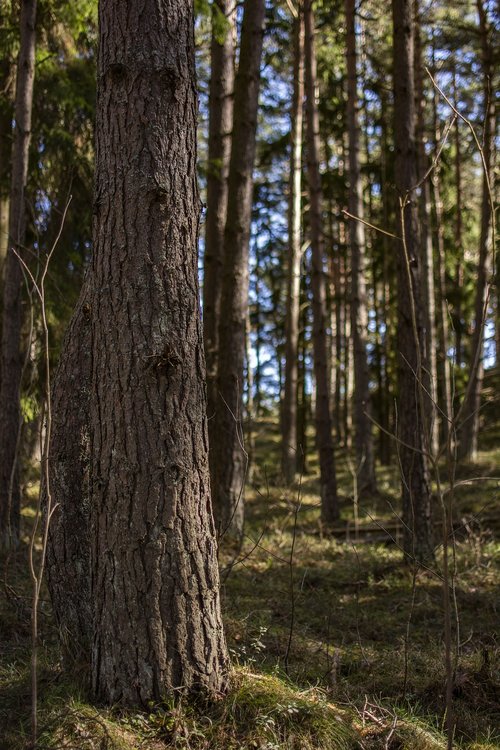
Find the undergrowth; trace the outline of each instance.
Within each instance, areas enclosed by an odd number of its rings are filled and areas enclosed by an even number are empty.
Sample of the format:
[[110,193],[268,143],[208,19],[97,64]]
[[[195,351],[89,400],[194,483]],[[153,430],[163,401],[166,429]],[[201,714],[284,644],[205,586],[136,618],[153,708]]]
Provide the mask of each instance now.
[[[56,630],[45,591],[41,605],[39,695],[40,750],[162,750],[166,748],[208,750],[444,750],[445,674],[443,664],[443,621],[439,547],[434,572],[420,571],[416,575],[402,563],[397,518],[399,479],[394,468],[378,467],[378,495],[360,500],[359,530],[352,523],[352,478],[346,461],[338,463],[342,519],[334,535],[326,534],[319,521],[317,469],[313,455],[299,489],[280,486],[278,473],[279,447],[274,422],[258,424],[256,467],[252,487],[248,487],[246,533],[241,549],[221,548],[222,603],[233,667],[230,692],[214,704],[180,701],[149,706],[146,711],[125,711],[116,706],[106,710],[92,705],[77,674],[65,675],[59,661]],[[457,614],[454,623],[454,707],[456,720],[455,747],[470,750],[493,750],[500,747],[500,646],[498,639],[498,480],[461,485],[457,491],[454,596]],[[0,750],[29,749],[29,713],[30,597],[25,536],[20,551],[1,563],[4,572],[0,605]],[[458,468],[460,481],[499,474],[500,454],[490,433],[478,464]],[[31,523],[34,488],[27,488],[23,515],[26,534]]]

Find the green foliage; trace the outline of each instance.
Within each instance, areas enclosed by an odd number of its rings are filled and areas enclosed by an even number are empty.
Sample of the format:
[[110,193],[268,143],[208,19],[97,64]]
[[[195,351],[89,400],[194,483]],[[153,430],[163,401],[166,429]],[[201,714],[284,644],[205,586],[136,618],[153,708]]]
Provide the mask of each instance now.
[[224,14],[214,0],[195,0],[194,6],[195,8],[195,15],[204,19],[211,19],[213,35],[219,44],[223,43],[229,28],[229,23]]

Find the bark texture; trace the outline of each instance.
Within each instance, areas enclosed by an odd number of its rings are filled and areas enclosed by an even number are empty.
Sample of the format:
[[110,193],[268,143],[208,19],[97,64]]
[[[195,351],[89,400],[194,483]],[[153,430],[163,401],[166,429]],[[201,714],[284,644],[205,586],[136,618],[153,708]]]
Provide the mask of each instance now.
[[287,286],[285,331],[285,377],[282,419],[282,471],[286,482],[293,482],[297,471],[297,427],[299,339],[301,244],[302,143],[304,83],[304,24],[303,15],[299,6],[299,15],[294,24],[294,61],[293,78],[294,82],[291,121],[291,143],[289,189],[288,249]]
[[[358,490],[362,493],[373,493],[376,489],[369,386],[369,368],[367,354],[368,315],[367,311],[366,286],[365,230],[362,222],[351,219],[349,223],[349,234],[351,254],[351,274],[350,297],[351,330],[353,345],[354,383],[353,416],[355,435],[355,446]],[[345,0],[346,25],[347,89],[347,116],[349,151],[349,212],[363,220],[364,215],[359,153],[359,128],[357,110],[357,63],[355,21],[355,0]]]
[[482,0],[477,0],[476,5],[478,11],[482,58],[484,130],[483,137],[483,150],[484,166],[482,188],[481,221],[474,309],[474,328],[472,336],[469,380],[460,413],[460,422],[458,432],[458,454],[461,459],[474,460],[477,456],[482,384],[484,375],[484,329],[486,320],[488,295],[489,294],[488,279],[492,264],[491,251],[491,235],[492,213],[490,190],[493,174],[493,158],[495,129],[495,103],[491,88],[493,68],[493,52],[490,36],[491,32],[487,16],[486,8]]
[[213,492],[216,523],[219,533],[238,536],[242,533],[244,520],[244,489],[247,460],[243,444],[242,401],[244,386],[245,339],[248,300],[248,263],[258,104],[265,10],[265,0],[245,0],[242,26],[239,65],[235,83],[233,132],[228,184],[228,201],[223,253],[224,258],[219,336],[218,399],[215,420],[215,484]]
[[425,562],[433,558],[430,487],[427,460],[425,454],[429,447],[424,389],[424,370],[425,334],[422,316],[422,297],[420,285],[420,247],[418,209],[415,195],[407,193],[417,184],[417,153],[415,137],[414,47],[413,0],[392,0],[393,18],[395,173],[396,186],[400,199],[404,201],[404,209],[397,208],[401,218],[399,229],[403,241],[398,241],[397,265],[398,349],[398,447],[402,477],[403,518],[404,526],[404,550],[408,559]]
[[19,539],[20,505],[20,492],[17,462],[19,434],[21,427],[20,394],[22,371],[21,335],[22,321],[22,295],[23,277],[21,263],[13,252],[14,248],[22,257],[26,225],[25,191],[27,179],[35,66],[35,44],[36,0],[25,0],[21,3],[20,26],[20,49],[18,58],[11,169],[11,185],[9,209],[9,250],[5,258],[1,349],[0,426],[0,547],[17,546]]
[[322,212],[322,191],[319,164],[319,116],[316,97],[317,76],[314,37],[314,17],[311,0],[306,0],[304,4],[305,30],[305,78],[307,125],[307,162],[310,203],[310,224],[312,252],[313,339],[314,370],[316,390],[315,407],[316,443],[319,454],[321,494],[321,511],[323,523],[329,524],[336,520],[339,515],[332,429],[328,359],[326,287],[324,264],[325,257]]
[[[207,403],[209,422],[209,444],[214,447],[216,440],[214,433],[216,422],[213,418],[217,408],[217,396],[218,332],[220,317],[223,242],[227,208],[227,182],[229,166],[233,117],[233,98],[235,63],[236,19],[236,0],[217,0],[216,5],[227,20],[228,26],[223,42],[217,38],[215,24],[212,32],[211,51],[211,73],[209,99],[208,170],[207,179],[207,209],[205,235],[203,299],[204,342],[207,372]],[[215,480],[213,456],[214,452],[210,450],[211,479]]]
[[49,475],[54,511],[50,525],[47,552],[47,581],[64,657],[68,665],[78,662],[88,673],[90,666],[90,651],[92,639],[92,607],[90,546],[89,427],[91,370],[91,333],[88,281],[86,277],[78,304],[66,333],[52,391],[52,425],[49,452]]
[[94,250],[91,272],[92,399],[90,407],[92,588],[93,610],[92,685],[95,698],[104,702],[140,705],[159,700],[174,690],[214,694],[225,688],[227,660],[219,603],[219,582],[214,524],[211,514],[204,360],[197,277],[197,240],[200,203],[196,179],[196,96],[193,29],[193,4],[184,0],[146,0],[141,5],[115,0],[101,0],[99,10],[98,99],[97,103]]

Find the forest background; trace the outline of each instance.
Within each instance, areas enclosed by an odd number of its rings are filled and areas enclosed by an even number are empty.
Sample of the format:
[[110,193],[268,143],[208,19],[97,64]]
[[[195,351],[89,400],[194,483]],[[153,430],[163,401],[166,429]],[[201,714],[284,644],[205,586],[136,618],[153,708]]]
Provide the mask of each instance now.
[[[203,207],[200,229],[199,276],[202,295],[213,508],[220,547],[221,593],[226,635],[236,675],[229,695],[216,709],[164,702],[145,712],[95,709],[78,679],[70,683],[59,661],[60,614],[52,575],[53,615],[43,581],[39,590],[40,747],[404,747],[498,747],[498,532],[498,360],[500,328],[495,247],[495,184],[498,9],[494,2],[394,2],[392,9],[375,2],[235,3],[199,1],[196,5],[195,45],[199,102],[197,167]],[[0,294],[3,320],[0,410],[0,508],[3,555],[1,710],[5,748],[28,744],[33,610],[28,562],[31,532],[35,562],[44,558],[43,538],[38,539],[36,502],[47,419],[48,372],[55,372],[92,252],[96,104],[97,2],[64,3],[53,0],[0,5],[0,260],[4,282]],[[30,127],[21,132],[26,163],[17,174],[14,119],[21,12],[36,11]],[[8,249],[13,223],[25,265]],[[28,273],[40,282],[46,268],[42,308]],[[171,350],[150,366],[176,363]],[[9,341],[25,355],[13,363]]]

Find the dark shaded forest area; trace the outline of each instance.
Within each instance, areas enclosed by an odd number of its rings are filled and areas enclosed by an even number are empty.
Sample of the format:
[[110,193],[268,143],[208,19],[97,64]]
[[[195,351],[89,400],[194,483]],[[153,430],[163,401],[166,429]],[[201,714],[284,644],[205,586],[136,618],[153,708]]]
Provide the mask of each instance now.
[[499,8],[495,0],[147,0],[0,0],[0,750],[493,750],[500,747],[500,507],[500,314],[497,203]]

